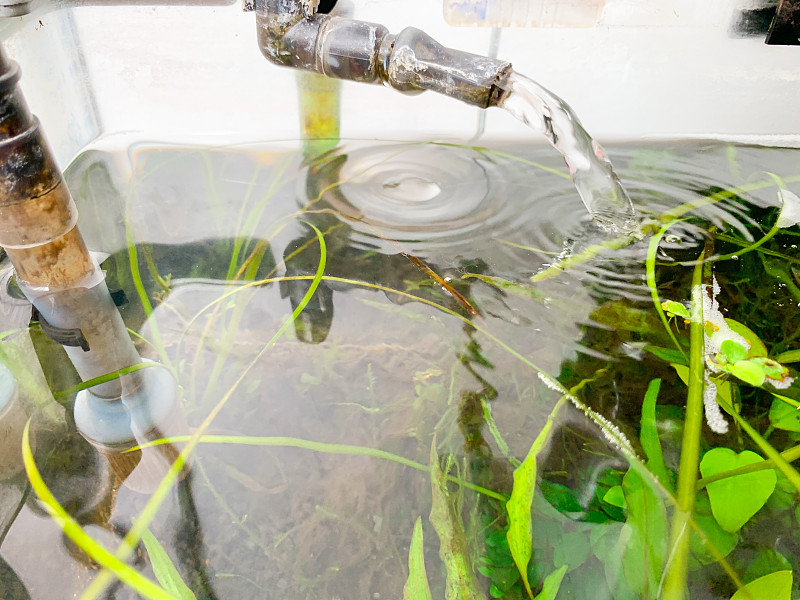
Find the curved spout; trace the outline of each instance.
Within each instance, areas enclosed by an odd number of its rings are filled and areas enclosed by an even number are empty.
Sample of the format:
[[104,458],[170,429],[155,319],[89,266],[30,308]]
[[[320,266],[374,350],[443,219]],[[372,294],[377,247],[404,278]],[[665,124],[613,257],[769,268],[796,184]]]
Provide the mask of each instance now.
[[500,84],[506,79],[511,69],[510,63],[444,47],[420,30],[408,27],[394,36],[382,25],[314,13],[314,0],[259,0],[256,5],[259,46],[265,57],[276,64],[315,72],[331,77],[369,83],[384,83],[400,91],[411,93],[432,90],[482,108],[498,105],[504,93]]

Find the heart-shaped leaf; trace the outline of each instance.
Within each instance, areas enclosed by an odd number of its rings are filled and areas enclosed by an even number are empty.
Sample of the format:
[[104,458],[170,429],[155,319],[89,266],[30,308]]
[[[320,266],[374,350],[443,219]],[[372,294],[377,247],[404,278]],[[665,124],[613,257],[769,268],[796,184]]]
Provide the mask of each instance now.
[[[775,471],[771,469],[758,471],[729,477],[710,483],[707,487],[712,513],[719,524],[725,531],[736,532],[762,508],[775,489],[777,478]],[[708,477],[740,467],[764,461],[764,459],[754,452],[744,451],[738,454],[728,448],[714,448],[705,454],[700,464],[700,470],[703,477]]]

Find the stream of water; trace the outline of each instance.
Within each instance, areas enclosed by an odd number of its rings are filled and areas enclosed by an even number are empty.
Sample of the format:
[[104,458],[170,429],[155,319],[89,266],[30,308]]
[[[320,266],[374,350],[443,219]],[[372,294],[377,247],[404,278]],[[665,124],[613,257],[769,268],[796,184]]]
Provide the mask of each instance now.
[[499,105],[527,125],[541,132],[563,157],[572,179],[583,202],[598,224],[604,228],[617,233],[630,231],[635,223],[635,213],[631,200],[621,184],[605,151],[586,131],[575,114],[566,102],[534,81],[513,71],[501,85],[508,93]]

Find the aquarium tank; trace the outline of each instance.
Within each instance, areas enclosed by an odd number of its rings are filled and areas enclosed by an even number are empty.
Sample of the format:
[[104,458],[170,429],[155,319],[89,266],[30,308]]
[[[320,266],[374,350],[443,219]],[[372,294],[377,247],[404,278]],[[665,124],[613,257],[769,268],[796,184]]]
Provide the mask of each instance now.
[[0,0],[0,598],[7,600],[259,600],[570,600],[800,600],[800,157],[800,2],[796,0],[337,0]]

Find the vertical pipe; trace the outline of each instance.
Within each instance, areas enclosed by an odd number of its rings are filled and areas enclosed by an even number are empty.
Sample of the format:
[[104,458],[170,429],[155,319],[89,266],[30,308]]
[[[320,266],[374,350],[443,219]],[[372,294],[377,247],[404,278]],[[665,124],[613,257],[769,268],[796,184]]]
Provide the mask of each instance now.
[[[49,323],[57,328],[81,330],[89,348],[88,352],[74,346],[66,349],[82,379],[86,380],[139,363],[140,359],[106,287],[103,275],[87,248],[77,226],[77,210],[36,118],[30,113],[17,84],[20,75],[18,66],[8,58],[0,46],[0,241],[16,271],[22,290]],[[92,391],[97,397],[115,400],[139,387],[139,377],[132,374],[94,387]]]

